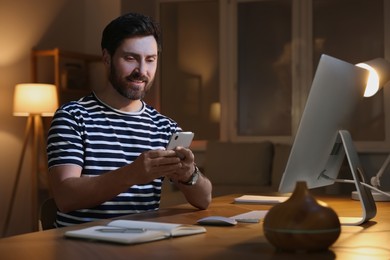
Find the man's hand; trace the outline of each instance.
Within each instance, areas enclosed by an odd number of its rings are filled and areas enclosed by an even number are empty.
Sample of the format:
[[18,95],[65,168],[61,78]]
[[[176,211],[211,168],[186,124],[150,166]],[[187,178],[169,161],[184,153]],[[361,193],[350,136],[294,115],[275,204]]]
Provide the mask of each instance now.
[[178,182],[185,182],[190,178],[193,173],[195,169],[194,160],[194,156],[191,150],[187,148],[180,147],[176,147],[174,150],[176,157],[180,159],[180,168],[176,169],[174,172],[164,175],[164,176],[168,177],[172,180]]
[[152,181],[157,178],[164,176],[169,176],[173,175],[179,171],[183,171],[181,169],[183,166],[182,160],[179,158],[174,150],[151,150],[141,154],[134,162],[127,166],[132,168],[131,172],[133,177],[131,182],[138,184],[148,183]]
[[211,182],[203,174],[199,174],[199,177],[194,185],[188,185],[182,184],[188,182],[195,170],[194,156],[191,150],[186,148],[180,147],[174,148],[174,150],[179,158],[182,158],[180,162],[181,167],[175,171],[171,174],[165,175],[173,181],[184,195],[188,202],[195,207],[202,209],[206,209],[209,205],[211,201],[212,195],[211,197],[212,187]]

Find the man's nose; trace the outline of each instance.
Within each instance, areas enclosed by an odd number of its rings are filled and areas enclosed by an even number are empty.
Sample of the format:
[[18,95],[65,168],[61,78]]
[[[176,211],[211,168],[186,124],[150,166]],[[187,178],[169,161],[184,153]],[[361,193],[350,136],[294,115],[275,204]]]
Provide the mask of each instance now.
[[141,75],[146,75],[147,71],[147,66],[146,62],[141,61],[139,62],[138,63],[138,67],[137,65],[136,71]]

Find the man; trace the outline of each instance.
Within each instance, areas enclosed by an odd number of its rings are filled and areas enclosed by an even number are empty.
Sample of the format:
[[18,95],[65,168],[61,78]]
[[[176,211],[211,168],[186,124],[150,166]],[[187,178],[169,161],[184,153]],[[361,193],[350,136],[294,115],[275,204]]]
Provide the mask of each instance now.
[[158,209],[163,178],[169,178],[183,193],[189,203],[200,209],[206,209],[211,201],[211,183],[204,175],[200,174],[194,162],[194,156],[191,150],[181,147],[171,150],[164,150],[172,133],[182,131],[175,121],[162,115],[142,100],[146,93],[150,89],[156,73],[158,57],[161,47],[159,26],[150,18],[139,14],[131,13],[117,18],[107,25],[103,32],[101,44],[104,64],[110,77],[107,86],[75,102],[71,102],[60,107],[53,118],[48,137],[48,147],[49,181],[58,209],[55,226],[60,227],[105,218],[110,218],[123,215]]

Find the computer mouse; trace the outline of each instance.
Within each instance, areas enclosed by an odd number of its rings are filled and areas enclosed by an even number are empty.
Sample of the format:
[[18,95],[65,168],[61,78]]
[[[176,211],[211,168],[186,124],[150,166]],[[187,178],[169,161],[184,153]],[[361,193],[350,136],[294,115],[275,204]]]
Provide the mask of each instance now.
[[217,216],[207,216],[209,217],[205,217],[198,220],[197,223],[201,225],[206,225],[223,226],[233,226],[237,224],[237,221],[234,219],[229,217]]

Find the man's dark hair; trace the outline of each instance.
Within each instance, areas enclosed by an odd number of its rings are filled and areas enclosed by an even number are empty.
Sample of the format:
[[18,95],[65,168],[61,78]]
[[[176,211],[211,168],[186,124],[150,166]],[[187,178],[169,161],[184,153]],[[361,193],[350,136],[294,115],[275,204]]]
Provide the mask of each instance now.
[[152,35],[155,39],[158,47],[158,51],[161,52],[161,38],[159,25],[150,17],[141,14],[135,13],[128,13],[117,18],[110,22],[105,28],[102,35],[101,46],[102,50],[107,49],[111,56],[113,55],[118,47],[122,42],[125,39],[138,36],[147,36]]

